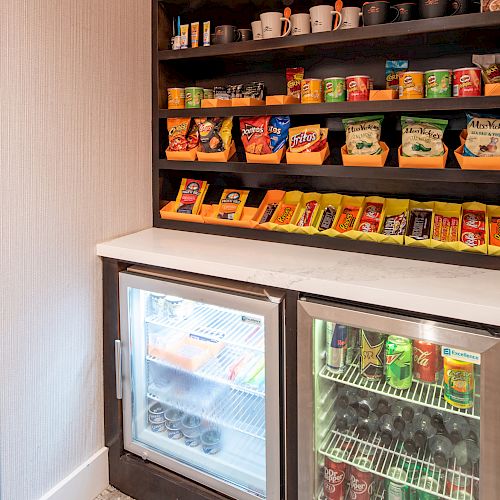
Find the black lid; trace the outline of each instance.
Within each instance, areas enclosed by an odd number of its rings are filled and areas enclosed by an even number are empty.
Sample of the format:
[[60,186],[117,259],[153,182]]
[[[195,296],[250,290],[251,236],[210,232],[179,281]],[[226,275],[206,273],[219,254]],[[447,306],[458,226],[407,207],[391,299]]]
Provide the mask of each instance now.
[[418,449],[414,440],[410,438],[404,441],[404,447],[408,453],[413,454],[417,453]]
[[404,430],[406,423],[403,419],[402,417],[398,416],[394,418],[394,425],[395,429],[401,432]]
[[405,421],[410,422],[413,420],[414,415],[414,411],[411,407],[407,406],[402,409],[402,416]]
[[427,440],[427,436],[423,431],[419,430],[418,429],[415,433],[414,439],[416,444],[418,448],[422,448],[426,446]]
[[443,467],[447,467],[448,463],[447,465],[448,460],[446,456],[443,452],[439,451],[437,451],[434,455],[434,462],[439,466],[445,468]]

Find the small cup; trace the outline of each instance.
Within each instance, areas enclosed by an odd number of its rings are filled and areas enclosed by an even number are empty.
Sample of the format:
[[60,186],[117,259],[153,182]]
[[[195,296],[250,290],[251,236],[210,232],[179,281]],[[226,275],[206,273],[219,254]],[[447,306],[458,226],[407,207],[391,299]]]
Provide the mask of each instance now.
[[251,23],[253,38],[255,40],[263,39],[263,32],[262,21],[258,20]]
[[201,437],[202,449],[204,453],[211,455],[218,453],[221,449],[221,438],[220,431],[216,429],[211,429],[202,433]]
[[[267,12],[261,14],[260,18],[262,22],[263,34],[263,39],[268,39],[286,36],[290,34],[291,30],[291,22],[289,18],[285,18],[281,12]],[[284,22],[288,25],[286,29],[284,34],[281,34],[282,30],[281,23]]]
[[399,10],[399,15],[398,22],[402,22],[414,20],[417,18],[417,3],[402,3],[394,6]]
[[225,44],[234,42],[239,41],[240,37],[240,33],[236,27],[231,25],[222,25],[215,28],[215,44]]
[[200,444],[201,428],[201,419],[197,416],[189,415],[185,415],[182,419],[181,424],[182,428],[182,432],[184,436],[184,441],[187,446],[191,447],[195,447]]
[[[446,16],[449,6],[449,0],[419,0],[419,14],[421,18],[425,19],[430,18],[441,17]],[[462,8],[462,0],[455,0],[455,9],[450,15],[454,15],[458,13]]]
[[[399,16],[399,10],[395,7],[390,5],[389,1],[383,0],[375,0],[377,1],[365,2],[362,8],[364,26],[376,25],[388,23],[392,23],[398,20]],[[389,14],[391,9],[395,11],[396,15],[392,20],[389,20]]]
[[360,7],[345,7],[341,9],[342,21],[340,29],[350,29],[358,27],[360,23],[360,19],[362,15]]
[[181,422],[183,415],[183,411],[173,408],[169,408],[171,409],[166,410],[164,414],[166,420],[165,424],[167,431],[167,436],[171,439],[179,439],[183,437],[183,434],[181,429],[182,425]]
[[238,30],[240,34],[240,40],[238,41],[247,41],[252,40],[252,30],[250,29],[238,29]]
[[309,11],[311,18],[312,33],[325,32],[332,31],[333,21],[333,15],[339,16],[339,21],[337,25],[334,30],[338,29],[342,23],[342,17],[341,13],[335,10],[332,6],[328,5],[321,5],[312,7]]
[[311,31],[311,24],[310,15],[306,13],[299,13],[297,14],[293,14],[290,18],[292,26],[292,32],[291,30],[292,35],[298,35],[309,34]]

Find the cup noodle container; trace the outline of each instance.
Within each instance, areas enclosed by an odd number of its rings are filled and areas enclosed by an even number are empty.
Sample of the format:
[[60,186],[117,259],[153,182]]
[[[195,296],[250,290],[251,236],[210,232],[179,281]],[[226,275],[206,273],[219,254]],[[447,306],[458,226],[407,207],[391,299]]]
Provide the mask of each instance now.
[[453,70],[453,97],[464,97],[481,96],[481,70],[478,68],[461,68]]
[[365,75],[355,75],[346,77],[345,82],[347,97],[347,101],[365,101],[369,100],[369,92],[372,86],[372,81],[370,77]]

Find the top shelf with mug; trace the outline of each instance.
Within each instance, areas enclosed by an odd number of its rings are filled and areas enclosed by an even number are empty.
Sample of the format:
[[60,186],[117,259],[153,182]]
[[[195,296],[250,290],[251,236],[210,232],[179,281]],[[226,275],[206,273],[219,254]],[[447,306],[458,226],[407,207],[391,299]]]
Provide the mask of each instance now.
[[[265,13],[259,22],[266,21],[262,39],[179,50],[163,50],[158,52],[158,61],[180,61],[196,59],[238,59],[243,55],[248,62],[287,58],[304,57],[311,54],[328,53],[331,57],[333,48],[337,59],[351,60],[354,45],[357,55],[362,51],[368,56],[387,56],[388,52],[393,55],[417,57],[424,44],[426,57],[462,53],[467,50],[498,51],[498,36],[500,25],[500,12],[479,13],[397,22],[399,17],[405,13],[394,14],[390,8],[381,14],[383,19],[375,19],[375,13],[370,14],[368,2],[366,16],[376,22],[386,20],[388,24],[376,24],[368,26],[356,27],[352,12],[348,10],[344,12],[343,27],[341,16],[333,12],[333,8],[324,11],[311,9],[311,13],[285,20],[281,13]],[[307,32],[310,23],[312,32]],[[268,35],[263,35],[266,27]],[[347,27],[346,23],[355,24]]]

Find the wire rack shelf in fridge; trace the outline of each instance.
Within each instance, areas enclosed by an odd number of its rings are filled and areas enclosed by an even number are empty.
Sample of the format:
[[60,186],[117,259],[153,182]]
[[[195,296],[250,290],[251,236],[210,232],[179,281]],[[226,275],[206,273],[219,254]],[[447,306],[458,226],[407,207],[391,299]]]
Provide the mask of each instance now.
[[382,379],[378,380],[369,380],[360,375],[358,362],[349,365],[344,373],[332,373],[325,364],[320,373],[320,377],[333,381],[370,391],[376,393],[393,397],[402,400],[420,404],[430,407],[472,418],[480,419],[480,411],[479,394],[475,398],[475,403],[473,408],[465,409],[455,408],[444,400],[443,395],[443,386],[436,384],[424,383],[414,379],[410,390],[401,390],[393,388]]
[[176,318],[169,318],[159,314],[148,316],[145,321],[153,324],[191,334],[203,336],[222,341],[227,344],[253,349],[264,352],[264,327],[263,320],[256,316],[222,308],[213,305],[197,304],[193,312],[186,317]]
[[178,407],[185,412],[196,415],[209,421],[217,425],[238,431],[258,439],[265,439],[265,401],[263,398],[237,390],[231,389],[220,396],[210,408],[203,411],[193,411],[192,407],[188,407],[179,402],[168,397],[168,395],[163,395],[161,390],[151,385],[148,394],[148,398],[153,399],[165,405],[170,405]]
[[[189,375],[199,377],[203,379],[222,384],[241,391],[261,397],[265,396],[264,389],[256,386],[244,380],[239,380],[237,375],[234,379],[231,379],[231,369],[243,356],[247,356],[250,354],[243,349],[230,346],[225,346],[217,356],[209,360],[196,371],[190,371],[174,365],[154,356],[148,355],[147,360],[160,364],[173,370],[176,370]],[[263,360],[263,354],[253,352],[254,356],[249,358],[247,368],[251,371],[252,366],[257,368]]]
[[[479,477],[464,473],[456,464],[455,459],[450,459],[448,469],[440,468],[432,462],[427,447],[415,455],[406,454],[398,441],[394,440],[389,448],[381,446],[379,433],[373,433],[366,439],[358,439],[355,428],[351,434],[332,431],[328,434],[320,449],[320,453],[334,460],[339,460],[355,466],[358,460],[362,458],[370,458],[368,467],[364,461],[362,467],[377,475],[390,479],[394,479],[398,482],[431,494],[438,495],[442,498],[453,500],[454,497],[448,494],[447,486],[448,482],[465,485],[464,489],[472,496],[479,483]],[[391,467],[403,467],[406,463],[408,475],[406,479],[392,477],[387,473]],[[438,485],[434,491],[418,483],[426,474],[437,480]]]

